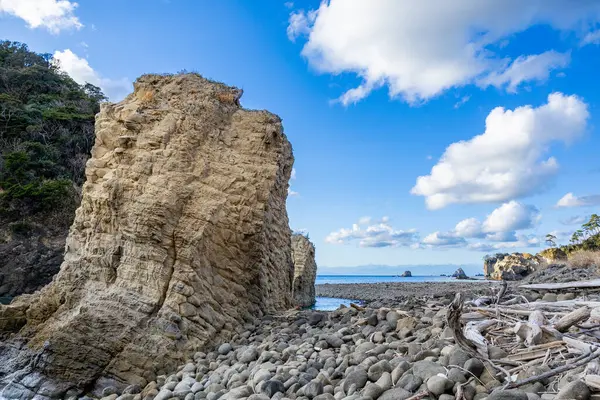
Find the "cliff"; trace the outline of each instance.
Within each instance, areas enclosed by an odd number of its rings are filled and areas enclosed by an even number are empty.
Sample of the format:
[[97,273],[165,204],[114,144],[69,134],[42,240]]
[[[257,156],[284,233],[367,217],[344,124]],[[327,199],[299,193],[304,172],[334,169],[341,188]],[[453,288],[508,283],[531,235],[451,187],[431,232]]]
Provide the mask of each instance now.
[[317,267],[315,259],[315,250],[314,246],[307,237],[295,233],[292,237],[292,250],[294,267],[293,290],[293,297],[296,305],[302,307],[311,307],[315,302],[315,282],[317,271]]
[[537,270],[543,265],[545,265],[545,261],[542,257],[535,255],[535,256],[528,253],[514,253],[512,254],[497,254],[491,257],[487,257],[484,262],[484,271],[486,278],[496,280],[520,280]]
[[284,135],[280,118],[265,111],[248,111],[239,106],[241,90],[206,80],[195,73],[172,76],[146,75],[136,80],[134,92],[118,104],[104,104],[96,119],[96,136],[91,158],[87,163],[83,198],[66,242],[64,261],[52,282],[40,291],[0,308],[0,331],[12,332],[11,339],[0,343],[0,382],[4,388],[0,397],[30,398],[36,395],[57,398],[87,391],[99,394],[104,386],[143,385],[175,367],[195,352],[219,338],[227,338],[239,330],[241,321],[291,306],[291,288],[293,276],[289,225],[285,204],[293,160],[291,145]]

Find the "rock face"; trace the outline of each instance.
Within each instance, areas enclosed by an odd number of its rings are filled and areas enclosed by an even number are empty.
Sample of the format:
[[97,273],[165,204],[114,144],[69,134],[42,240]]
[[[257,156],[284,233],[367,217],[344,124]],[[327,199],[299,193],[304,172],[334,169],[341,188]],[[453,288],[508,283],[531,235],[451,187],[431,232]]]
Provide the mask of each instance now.
[[484,263],[484,271],[487,278],[495,280],[521,280],[538,269],[544,262],[541,257],[532,255],[527,253],[515,253],[506,255],[501,254],[494,257],[489,257]]
[[64,246],[69,227],[62,229],[49,225],[48,227],[37,226],[34,231],[26,234],[15,233],[12,229],[0,229],[0,298],[5,297],[10,298],[25,293],[31,293],[49,283],[57,272],[63,259]]
[[568,257],[566,253],[562,249],[555,247],[551,248],[548,248],[538,253],[538,256],[542,257],[547,264],[560,263],[566,263]]
[[469,278],[466,274],[462,268],[458,268],[452,276],[453,277],[457,279],[469,279]]
[[241,90],[206,80],[195,73],[172,76],[146,75],[136,80],[134,93],[118,104],[104,104],[96,120],[96,141],[87,168],[82,201],[67,239],[64,261],[52,282],[37,293],[0,308],[0,331],[14,331],[11,341],[0,342],[0,398],[60,397],[89,390],[98,396],[104,386],[142,385],[176,366],[201,348],[239,332],[242,319],[249,321],[265,313],[290,307],[293,270],[289,227],[285,201],[293,162],[291,146],[283,132],[280,118],[265,111],[247,111],[238,106]]
[[292,237],[292,252],[294,267],[293,290],[293,298],[296,305],[302,307],[307,307],[312,306],[315,302],[315,283],[317,268],[315,257],[315,248],[308,238],[300,234],[294,234]]
[[403,277],[412,277],[412,275],[411,271],[406,271],[399,276]]

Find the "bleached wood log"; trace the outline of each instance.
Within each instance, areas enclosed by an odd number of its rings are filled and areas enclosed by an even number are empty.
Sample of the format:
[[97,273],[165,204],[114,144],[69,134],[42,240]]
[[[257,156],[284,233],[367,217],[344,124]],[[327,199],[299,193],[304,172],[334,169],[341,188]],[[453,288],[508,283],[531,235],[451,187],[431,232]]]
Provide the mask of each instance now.
[[534,284],[530,284],[520,285],[519,287],[524,289],[541,290],[559,290],[564,289],[587,288],[591,288],[600,287],[600,279],[596,279],[594,280],[580,281],[560,283],[550,283]]
[[554,328],[560,332],[565,332],[572,326],[582,321],[587,320],[590,316],[590,308],[585,306],[571,312],[564,316],[558,321],[554,324]]
[[600,391],[600,376],[598,375],[586,375],[584,379],[585,383],[591,390],[596,391]]

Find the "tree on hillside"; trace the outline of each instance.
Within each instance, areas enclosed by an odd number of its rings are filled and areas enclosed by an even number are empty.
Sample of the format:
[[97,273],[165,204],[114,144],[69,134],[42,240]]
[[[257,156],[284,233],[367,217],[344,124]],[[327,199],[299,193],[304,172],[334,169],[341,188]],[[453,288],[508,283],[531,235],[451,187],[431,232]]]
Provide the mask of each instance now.
[[545,238],[545,242],[551,247],[556,247],[556,241],[557,237],[551,234],[547,234]]
[[49,54],[38,54],[31,52],[25,44],[0,40],[0,225],[6,225],[16,221],[31,220],[34,215],[44,215],[65,210],[69,215],[63,223],[70,225],[78,198],[79,190],[85,179],[84,170],[94,139],[94,117],[99,111],[99,103],[107,99],[99,88],[90,84],[79,85],[66,74],[60,71]]

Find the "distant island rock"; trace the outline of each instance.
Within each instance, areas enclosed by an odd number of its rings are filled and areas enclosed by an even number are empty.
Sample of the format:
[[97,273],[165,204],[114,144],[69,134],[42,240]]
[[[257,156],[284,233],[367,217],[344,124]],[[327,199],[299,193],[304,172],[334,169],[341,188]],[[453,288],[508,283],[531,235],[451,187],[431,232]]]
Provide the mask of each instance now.
[[406,271],[402,274],[399,276],[404,277],[412,277],[412,275],[411,271],[407,271],[409,270]]
[[457,279],[469,279],[469,278],[466,274],[462,268],[458,268],[454,273],[452,276],[453,277]]

